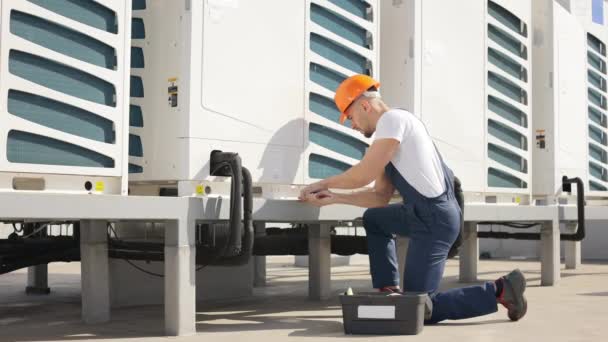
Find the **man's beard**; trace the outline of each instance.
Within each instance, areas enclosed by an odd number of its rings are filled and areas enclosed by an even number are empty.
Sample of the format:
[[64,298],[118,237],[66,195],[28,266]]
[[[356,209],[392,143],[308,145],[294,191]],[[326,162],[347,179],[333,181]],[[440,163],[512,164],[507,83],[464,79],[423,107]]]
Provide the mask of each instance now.
[[363,133],[366,138],[371,138],[373,134],[374,133],[366,132],[364,133]]

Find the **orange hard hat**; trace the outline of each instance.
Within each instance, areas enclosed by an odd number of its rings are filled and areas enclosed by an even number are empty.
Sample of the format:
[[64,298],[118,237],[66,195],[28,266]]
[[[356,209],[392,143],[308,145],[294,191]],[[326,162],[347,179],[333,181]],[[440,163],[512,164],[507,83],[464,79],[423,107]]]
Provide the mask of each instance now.
[[358,74],[345,79],[338,87],[335,93],[334,99],[335,103],[341,114],[339,122],[342,124],[346,121],[347,116],[345,112],[350,105],[360,96],[366,91],[373,87],[378,88],[380,87],[380,83],[369,76],[361,74]]

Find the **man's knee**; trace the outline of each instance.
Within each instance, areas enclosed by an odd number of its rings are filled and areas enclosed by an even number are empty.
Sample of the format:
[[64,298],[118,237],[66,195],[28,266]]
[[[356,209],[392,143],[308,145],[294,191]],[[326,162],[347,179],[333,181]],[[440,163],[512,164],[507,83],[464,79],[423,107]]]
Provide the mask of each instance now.
[[378,222],[379,215],[378,214],[378,208],[370,208],[366,210],[365,211],[362,218],[363,222],[363,225],[366,230],[372,230],[376,229]]

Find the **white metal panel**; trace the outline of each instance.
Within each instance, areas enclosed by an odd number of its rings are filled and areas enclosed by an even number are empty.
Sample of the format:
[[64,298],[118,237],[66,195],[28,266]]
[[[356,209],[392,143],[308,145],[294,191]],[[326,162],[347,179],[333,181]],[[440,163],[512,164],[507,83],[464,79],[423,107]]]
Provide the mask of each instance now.
[[[190,127],[190,137],[260,143],[268,143],[273,134],[291,121],[303,117],[304,105],[304,25],[298,24],[304,22],[304,3],[276,0],[254,1],[241,1],[232,8],[218,9],[204,7],[202,58],[202,66],[192,60],[191,73],[198,73],[202,67],[202,84],[200,95],[203,108],[193,108],[201,113],[193,116]],[[274,139],[273,144],[288,146],[303,146],[303,131],[296,128],[280,140]],[[245,125],[235,126],[232,122],[239,122]],[[219,115],[226,118],[219,120]]]
[[480,192],[484,190],[486,152],[483,144],[485,133],[484,109],[485,103],[483,92],[485,85],[485,71],[483,67],[485,63],[485,8],[475,1],[459,2],[447,2],[439,0],[425,0],[420,2],[422,7],[422,31],[420,37],[422,42],[421,71],[422,76],[420,113],[422,118],[448,164],[461,180],[467,191]]
[[554,191],[561,189],[561,176],[566,175],[571,178],[580,177],[587,184],[587,162],[588,148],[586,142],[587,127],[586,120],[582,120],[581,114],[587,114],[586,101],[587,68],[586,49],[586,36],[584,30],[577,20],[560,6],[555,6],[554,19],[557,61],[557,72],[554,77],[555,87],[555,93],[557,100],[556,112],[558,123],[555,128],[559,143],[555,147],[558,154],[556,158],[556,178],[554,182]]
[[381,89],[382,96],[389,106],[403,108],[419,116],[419,97],[415,91],[420,85],[420,75],[419,68],[420,62],[421,40],[416,38],[421,28],[421,20],[416,20],[421,12],[420,2],[415,1],[381,1],[381,9],[382,15],[380,26],[381,51],[380,55]]

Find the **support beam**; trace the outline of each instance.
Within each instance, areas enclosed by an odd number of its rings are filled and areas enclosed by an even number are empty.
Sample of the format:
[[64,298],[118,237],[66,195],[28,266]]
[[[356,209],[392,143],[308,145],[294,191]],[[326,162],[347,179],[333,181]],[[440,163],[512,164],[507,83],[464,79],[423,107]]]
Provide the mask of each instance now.
[[107,222],[99,220],[82,220],[80,227],[81,273],[82,311],[82,318],[85,323],[92,324],[108,322],[110,318],[109,275],[107,239]]
[[195,221],[189,217],[184,219],[167,221],[165,228],[165,239],[164,286],[165,326],[166,336],[182,336],[196,334],[196,258]]
[[330,232],[331,226],[326,224],[320,224],[316,225],[309,225],[309,229],[308,233],[309,239],[309,298],[315,300],[324,300],[330,298],[331,286],[330,282],[331,264],[331,247]]
[[[262,287],[266,286],[266,256],[254,256],[254,272],[253,287]],[[265,222],[259,222],[255,221],[254,223],[255,237],[266,235],[265,229],[267,228]]]
[[48,264],[44,264],[42,265],[28,267],[28,277],[26,290],[26,294],[42,295],[46,295],[50,294],[50,289],[48,286]]
[[[581,241],[564,241],[564,249],[565,255],[566,269],[577,269],[581,264]],[[566,225],[566,230],[568,233],[572,233],[576,232],[578,226],[576,223],[572,223],[568,222]]]
[[[50,293],[50,289],[48,286],[48,264],[41,264],[43,265],[38,265],[27,268],[28,272],[27,281],[27,285],[25,290],[26,294],[30,295],[45,295]],[[22,228],[25,235],[29,235],[33,233],[39,226],[39,224],[33,223],[23,223]],[[46,229],[42,229],[41,231],[35,235],[41,237],[47,235]]]
[[557,219],[543,223],[541,231],[541,286],[554,286],[560,281],[560,239],[559,220]]
[[477,236],[477,222],[465,222],[464,228],[462,245],[460,251],[460,259],[459,263],[460,271],[460,282],[467,283],[476,282],[477,278],[479,255],[479,244]]

